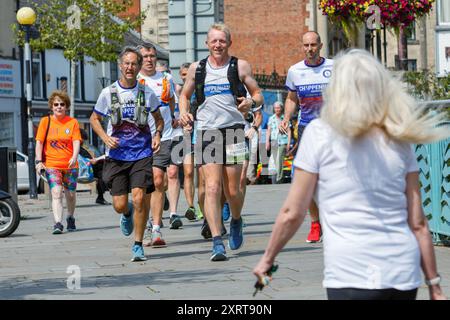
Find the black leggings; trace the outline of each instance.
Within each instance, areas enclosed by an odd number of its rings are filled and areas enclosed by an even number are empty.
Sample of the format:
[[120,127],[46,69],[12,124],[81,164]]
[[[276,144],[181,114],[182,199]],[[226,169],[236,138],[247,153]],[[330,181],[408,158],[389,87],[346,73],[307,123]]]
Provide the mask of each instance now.
[[417,289],[403,291],[395,289],[367,289],[345,288],[333,289],[335,288],[327,288],[327,292],[328,300],[415,300],[417,293]]

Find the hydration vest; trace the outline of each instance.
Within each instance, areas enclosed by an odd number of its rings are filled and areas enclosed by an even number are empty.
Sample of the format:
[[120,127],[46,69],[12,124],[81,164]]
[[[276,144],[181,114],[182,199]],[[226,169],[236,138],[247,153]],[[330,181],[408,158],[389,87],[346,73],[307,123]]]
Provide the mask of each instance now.
[[[138,82],[138,93],[137,98],[135,102],[135,110],[134,115],[132,121],[139,126],[143,126],[147,125],[148,117],[149,113],[146,109],[145,104],[145,80],[141,78]],[[110,86],[111,108],[111,113],[110,117],[112,126],[119,126],[123,123],[122,114],[123,105],[120,101],[117,88],[116,83],[115,83]]]
[[[205,96],[204,91],[206,75],[206,69],[207,57],[198,63],[195,73],[195,97],[196,103],[192,104],[192,112],[195,119],[197,109],[205,100]],[[230,88],[232,93],[235,98],[247,96],[247,91],[244,85],[241,81],[239,77],[238,68],[238,60],[235,56],[231,56],[227,73],[227,77],[230,84]]]

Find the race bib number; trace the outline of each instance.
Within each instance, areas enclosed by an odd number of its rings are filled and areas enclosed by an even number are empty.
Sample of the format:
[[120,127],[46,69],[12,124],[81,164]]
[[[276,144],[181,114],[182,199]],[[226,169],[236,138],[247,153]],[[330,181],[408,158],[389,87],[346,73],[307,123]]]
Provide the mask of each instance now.
[[246,146],[245,142],[241,142],[236,144],[226,145],[226,164],[242,164],[246,159],[248,152],[247,146]]

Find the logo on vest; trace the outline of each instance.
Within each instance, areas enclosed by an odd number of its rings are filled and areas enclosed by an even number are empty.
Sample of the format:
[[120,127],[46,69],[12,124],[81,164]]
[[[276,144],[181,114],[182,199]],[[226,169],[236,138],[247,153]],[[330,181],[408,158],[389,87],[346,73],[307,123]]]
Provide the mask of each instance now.
[[332,74],[331,70],[327,69],[323,71],[323,76],[326,78],[330,78]]

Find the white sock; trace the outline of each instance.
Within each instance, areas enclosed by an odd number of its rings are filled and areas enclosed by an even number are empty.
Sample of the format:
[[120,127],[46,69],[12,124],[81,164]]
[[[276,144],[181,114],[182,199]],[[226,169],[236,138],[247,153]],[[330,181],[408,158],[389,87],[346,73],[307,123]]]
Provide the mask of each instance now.
[[175,212],[171,212],[170,215],[171,218],[173,215],[177,215],[177,213]]
[[152,232],[156,231],[160,231],[160,226],[158,225],[153,225],[152,230]]

